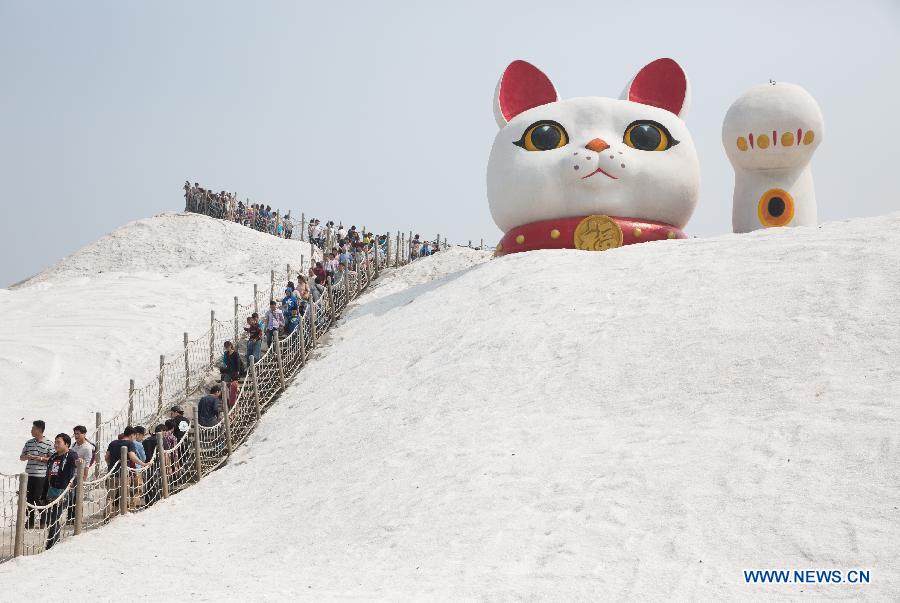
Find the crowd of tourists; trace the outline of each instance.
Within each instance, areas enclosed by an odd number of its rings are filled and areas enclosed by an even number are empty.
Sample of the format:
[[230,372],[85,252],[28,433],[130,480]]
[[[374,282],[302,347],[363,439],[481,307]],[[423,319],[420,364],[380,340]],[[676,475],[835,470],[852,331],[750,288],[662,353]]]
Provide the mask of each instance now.
[[183,187],[185,199],[185,209],[189,212],[204,214],[216,218],[235,222],[262,232],[289,239],[293,236],[294,224],[289,211],[282,215],[279,209],[273,210],[270,205],[258,203],[250,203],[249,199],[243,201],[238,198],[236,193],[225,191],[216,192],[203,188],[196,182],[192,184],[186,180]]
[[[19,460],[26,462],[26,501],[29,505],[25,529],[47,529],[46,549],[52,548],[59,539],[63,525],[74,522],[75,491],[71,487],[80,471],[86,480],[91,470],[99,464],[105,465],[107,497],[104,507],[104,522],[116,514],[123,503],[120,497],[124,494],[130,507],[153,504],[160,499],[159,482],[154,473],[160,469],[152,462],[156,451],[174,449],[190,428],[190,422],[179,405],[170,409],[168,419],[156,425],[150,433],[143,425],[128,426],[103,448],[87,438],[87,428],[82,424],[56,434],[52,440],[45,435],[46,423],[42,420],[32,421],[31,437],[24,446]],[[250,361],[260,362],[264,342],[267,349],[276,337],[288,337],[302,325],[311,308],[330,288],[333,294],[347,288],[352,272],[369,269],[368,262],[384,259],[389,248],[389,234],[378,235],[339,223],[312,218],[307,227],[308,240],[322,251],[322,260],[314,259],[286,284],[282,295],[272,300],[262,317],[256,312],[245,318],[246,352],[241,356],[236,342],[226,341],[218,364],[219,378],[197,404],[196,420],[202,427],[214,427],[235,404]],[[186,210],[232,221],[280,237],[291,238],[295,229],[289,213],[283,215],[262,204],[246,204],[228,191],[213,192],[185,181]],[[408,256],[413,259],[430,255],[439,249],[439,242],[424,241],[416,234],[409,242]],[[124,451],[127,466],[133,470],[147,470],[129,473],[128,484],[121,484],[117,468]],[[45,510],[33,509],[59,500],[64,499]]]
[[[75,492],[70,487],[80,471],[84,479],[88,479],[91,469],[98,463],[104,463],[108,472],[107,485],[108,494],[104,511],[105,522],[119,510],[121,491],[118,473],[113,471],[121,459],[122,449],[125,448],[128,468],[139,469],[150,463],[159,445],[164,450],[171,450],[190,428],[190,422],[179,405],[169,411],[170,418],[156,426],[150,435],[143,426],[128,426],[110,443],[100,457],[96,443],[87,439],[87,428],[83,425],[73,426],[71,435],[66,432],[57,433],[53,440],[45,436],[46,424],[43,420],[33,420],[31,430],[31,439],[27,440],[19,459],[26,462],[26,502],[33,506],[44,506],[64,496],[61,502],[52,506],[44,513],[29,507],[26,517],[25,529],[48,529],[46,548],[51,548],[58,540],[64,523],[74,523]],[[147,506],[159,501],[158,481],[136,475],[127,483],[129,504],[136,507],[135,500],[140,498]],[[147,469],[151,471],[157,469],[151,465]]]
[[[329,220],[323,224],[319,218],[311,218],[308,223],[296,223],[289,210],[283,214],[280,209],[273,210],[270,205],[240,200],[235,193],[224,190],[217,192],[201,187],[197,182],[184,181],[185,211],[204,214],[215,218],[227,220],[283,238],[291,239],[299,228],[305,228],[305,240],[315,245],[325,253],[336,256],[345,251],[358,256],[374,242],[382,253],[386,253],[389,234],[375,235],[371,232],[358,230],[356,226],[345,227],[342,223]],[[440,241],[424,241],[417,233],[408,243],[408,254],[411,259],[430,255],[440,249]]]

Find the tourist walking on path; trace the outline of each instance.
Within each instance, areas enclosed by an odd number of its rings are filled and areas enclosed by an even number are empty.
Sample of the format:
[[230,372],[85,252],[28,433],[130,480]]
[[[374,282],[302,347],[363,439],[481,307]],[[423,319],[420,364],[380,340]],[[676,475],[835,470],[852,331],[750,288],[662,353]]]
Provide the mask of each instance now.
[[83,462],[84,476],[86,479],[88,476],[88,472],[95,459],[95,445],[86,438],[87,428],[82,425],[78,425],[73,428],[73,436],[74,442],[70,448],[76,452]]
[[284,326],[284,316],[281,310],[278,309],[276,300],[270,300],[270,308],[266,313],[264,319],[266,338],[266,342],[267,348],[271,346],[274,335],[278,330],[279,328]]
[[[20,460],[26,461],[27,485],[26,501],[32,505],[38,505],[45,499],[47,468],[47,464],[53,453],[53,442],[44,436],[45,422],[41,420],[34,420],[31,430],[32,438],[25,443]],[[35,511],[29,511],[26,527],[31,530],[34,526]]]
[[248,333],[247,354],[247,364],[249,365],[251,356],[258,363],[261,357],[261,342],[263,334],[259,324],[259,318],[257,313],[253,313],[247,320],[247,326],[243,329]]
[[60,522],[64,509],[66,517],[74,499],[74,491],[65,492],[82,463],[78,453],[70,449],[71,440],[68,434],[61,433],[56,436],[54,444],[55,453],[49,460],[47,468],[48,496],[48,501],[54,501],[65,493],[64,499],[57,504],[50,507],[47,521],[49,529],[46,544],[46,549],[52,548],[58,540],[61,530]]
[[212,427],[219,423],[223,410],[221,396],[221,387],[218,385],[213,385],[208,394],[204,396],[199,400],[197,408],[198,414],[198,419],[201,426],[208,427]]

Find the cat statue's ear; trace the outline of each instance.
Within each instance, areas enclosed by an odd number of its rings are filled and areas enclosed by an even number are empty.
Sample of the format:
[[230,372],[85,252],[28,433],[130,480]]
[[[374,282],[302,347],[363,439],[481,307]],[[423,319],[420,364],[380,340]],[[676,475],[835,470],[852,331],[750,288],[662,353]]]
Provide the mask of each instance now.
[[688,111],[690,103],[690,87],[688,79],[684,71],[677,62],[669,58],[660,58],[644,66],[625,88],[620,98],[625,100],[653,106],[667,110],[684,120]]
[[494,113],[498,126],[502,128],[517,115],[529,109],[559,100],[558,93],[549,78],[540,70],[526,61],[516,60],[508,65],[497,84],[494,97]]

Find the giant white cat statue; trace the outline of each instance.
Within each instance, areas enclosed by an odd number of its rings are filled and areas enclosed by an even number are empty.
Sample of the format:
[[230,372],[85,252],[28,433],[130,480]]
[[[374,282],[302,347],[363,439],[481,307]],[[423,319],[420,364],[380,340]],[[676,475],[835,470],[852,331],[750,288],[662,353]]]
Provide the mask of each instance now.
[[487,171],[487,187],[491,216],[505,234],[495,252],[500,255],[537,249],[560,248],[603,250],[646,241],[686,238],[682,231],[695,209],[699,191],[699,164],[695,148],[684,121],[690,99],[689,82],[679,63],[664,57],[645,65],[625,88],[621,98],[585,97],[560,100],[553,84],[539,69],[524,61],[514,61],[505,69],[495,91],[494,109],[499,128],[491,151]]
[[726,153],[734,168],[735,176],[732,219],[734,232],[741,233],[769,227],[817,225],[817,209],[810,161],[824,134],[824,120],[820,109],[814,98],[802,87],[790,83],[772,82],[752,88],[739,97],[729,108],[723,123],[722,138]]

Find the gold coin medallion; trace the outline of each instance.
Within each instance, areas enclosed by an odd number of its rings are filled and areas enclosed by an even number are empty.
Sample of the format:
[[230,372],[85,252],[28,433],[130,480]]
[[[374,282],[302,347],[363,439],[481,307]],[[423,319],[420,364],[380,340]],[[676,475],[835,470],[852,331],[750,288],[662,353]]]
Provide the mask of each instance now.
[[615,221],[604,215],[593,215],[583,219],[576,228],[574,235],[574,243],[576,248],[581,250],[600,251],[621,247],[623,243],[623,234],[621,229]]

